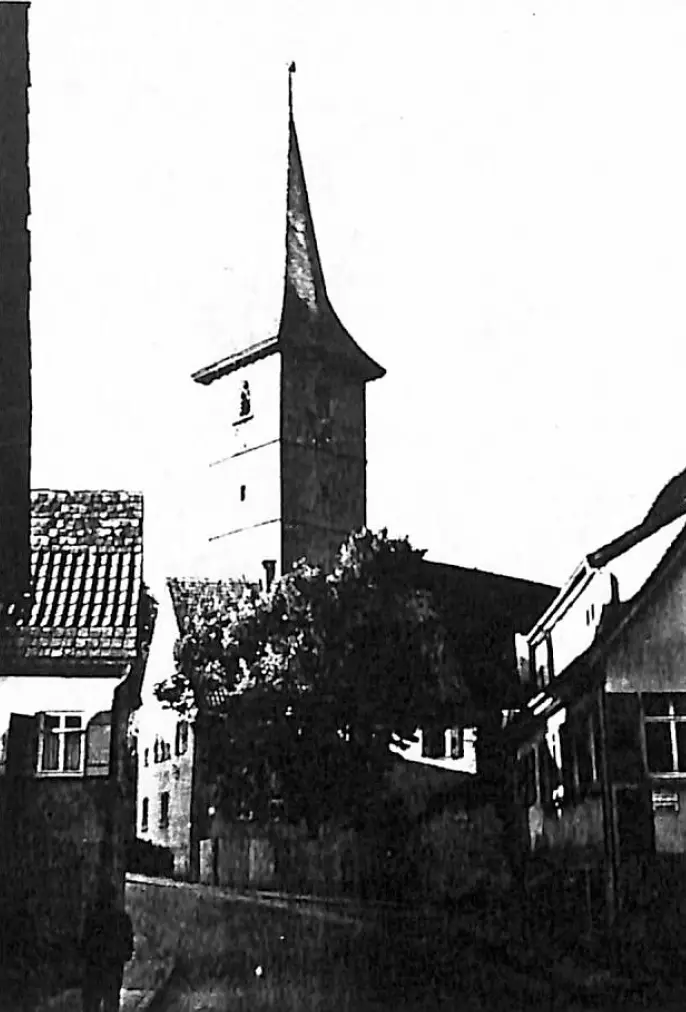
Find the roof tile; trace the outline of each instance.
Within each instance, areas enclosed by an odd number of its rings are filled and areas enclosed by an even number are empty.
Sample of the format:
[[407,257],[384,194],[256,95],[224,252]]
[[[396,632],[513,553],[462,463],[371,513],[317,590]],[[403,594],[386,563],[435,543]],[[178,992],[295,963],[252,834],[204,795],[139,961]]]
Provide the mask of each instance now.
[[0,660],[6,669],[24,658],[75,660],[87,657],[95,662],[118,662],[134,658],[138,647],[137,618],[141,588],[143,500],[141,494],[122,491],[92,491],[36,490],[31,493],[31,548],[33,599],[31,612],[26,625],[5,636],[0,646]]

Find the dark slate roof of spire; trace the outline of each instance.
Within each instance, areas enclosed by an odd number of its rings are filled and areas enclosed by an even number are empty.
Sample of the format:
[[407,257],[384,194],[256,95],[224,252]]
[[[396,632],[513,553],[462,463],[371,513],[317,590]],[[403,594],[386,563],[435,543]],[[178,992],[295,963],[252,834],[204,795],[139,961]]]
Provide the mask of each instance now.
[[[281,319],[279,332],[194,373],[192,379],[206,385],[242,366],[279,350],[289,349],[295,354],[307,354],[334,359],[341,369],[350,371],[366,382],[382,377],[386,371],[362,350],[340,322],[328,298],[315,232],[293,113],[292,98],[289,102],[289,130],[287,194],[285,277]],[[289,77],[289,99],[291,95],[291,83]]]
[[122,491],[72,491],[34,490],[31,495],[31,569],[33,598],[31,611],[24,625],[5,631],[0,644],[0,659],[6,668],[62,670],[90,666],[95,674],[104,668],[134,660],[139,650],[138,613],[143,588],[142,577],[143,543],[143,499],[141,494]]

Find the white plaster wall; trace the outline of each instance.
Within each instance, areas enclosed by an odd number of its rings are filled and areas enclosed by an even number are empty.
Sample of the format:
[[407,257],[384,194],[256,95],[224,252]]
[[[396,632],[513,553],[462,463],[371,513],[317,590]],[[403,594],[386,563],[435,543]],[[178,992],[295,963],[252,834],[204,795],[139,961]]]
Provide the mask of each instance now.
[[33,715],[46,711],[69,711],[83,713],[85,724],[98,712],[111,710],[114,692],[120,681],[115,678],[63,677],[32,676],[0,676],[0,735],[8,730],[11,713]]
[[[464,747],[462,759],[433,759],[422,756],[422,744],[423,736],[421,730],[417,730],[416,735],[417,741],[412,743],[405,751],[392,745],[391,750],[400,754],[407,760],[448,770],[473,774],[477,773],[476,750],[476,728],[464,728]],[[449,747],[449,730],[446,730],[446,752]]]
[[[234,372],[218,379],[201,390],[205,401],[203,416],[207,431],[205,446],[201,448],[209,464],[226,458],[250,446],[257,446],[280,437],[280,403],[281,359],[280,353],[274,353],[268,357],[238,369]],[[241,385],[247,380],[250,385],[252,418],[249,422],[233,425],[239,417]]]
[[[603,609],[609,602],[611,597],[611,585],[609,572],[602,570],[593,574],[589,583],[573,601],[568,609],[559,619],[551,630],[554,672],[556,678],[579,656],[590,646],[594,639]],[[548,671],[547,644],[543,640],[535,647],[535,663],[537,672],[541,667]]]

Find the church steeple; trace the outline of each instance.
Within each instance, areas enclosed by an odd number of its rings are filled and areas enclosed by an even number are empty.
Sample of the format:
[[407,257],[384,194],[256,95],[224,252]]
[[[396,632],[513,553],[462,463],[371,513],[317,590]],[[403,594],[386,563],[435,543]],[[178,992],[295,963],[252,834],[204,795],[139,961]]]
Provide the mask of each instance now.
[[198,383],[207,385],[245,365],[278,351],[292,350],[296,353],[325,357],[365,382],[384,377],[385,370],[361,349],[342,324],[329,301],[318,249],[295,123],[293,104],[293,80],[295,64],[289,66],[288,152],[285,261],[285,280],[280,322],[277,334],[267,335],[262,339],[194,373],[192,377]]
[[293,299],[302,306],[306,313],[316,318],[327,298],[302,163],[293,112],[293,76],[296,64],[292,63],[289,68],[289,88],[287,201],[285,289],[283,311],[285,315],[287,303]]
[[289,70],[289,88],[287,204],[285,282],[279,338],[283,343],[316,350],[321,354],[331,354],[341,360],[341,364],[354,371],[367,382],[382,377],[386,371],[364,353],[344,328],[329,301],[318,249],[295,123],[293,104],[293,79],[296,64],[291,63]]
[[219,397],[214,397],[215,416],[208,430],[207,449],[212,454],[210,472],[214,491],[207,495],[208,506],[213,512],[211,541],[215,549],[210,575],[262,578],[265,571],[278,574],[289,570],[295,561],[304,557],[312,564],[330,568],[345,537],[366,524],[366,383],[384,375],[384,370],[357,345],[338,318],[328,296],[314,228],[293,111],[293,65],[289,71],[288,148],[283,296],[278,330],[194,374],[195,381],[208,386],[224,376]]

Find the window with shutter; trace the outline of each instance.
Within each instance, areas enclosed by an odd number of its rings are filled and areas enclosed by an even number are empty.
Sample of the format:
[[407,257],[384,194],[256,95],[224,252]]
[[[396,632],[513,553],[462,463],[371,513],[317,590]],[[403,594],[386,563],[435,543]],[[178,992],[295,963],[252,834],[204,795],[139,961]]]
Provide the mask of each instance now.
[[86,735],[86,776],[109,776],[110,768],[111,724],[111,713],[107,711],[96,714],[88,724]]
[[36,770],[38,747],[38,719],[36,715],[31,716],[13,713],[10,717],[9,729],[7,735],[7,754],[6,771],[9,776],[33,776]]
[[47,712],[39,715],[38,746],[38,761],[37,774],[42,775],[78,775],[83,773],[84,762],[83,735],[83,719],[81,714],[64,712]]

